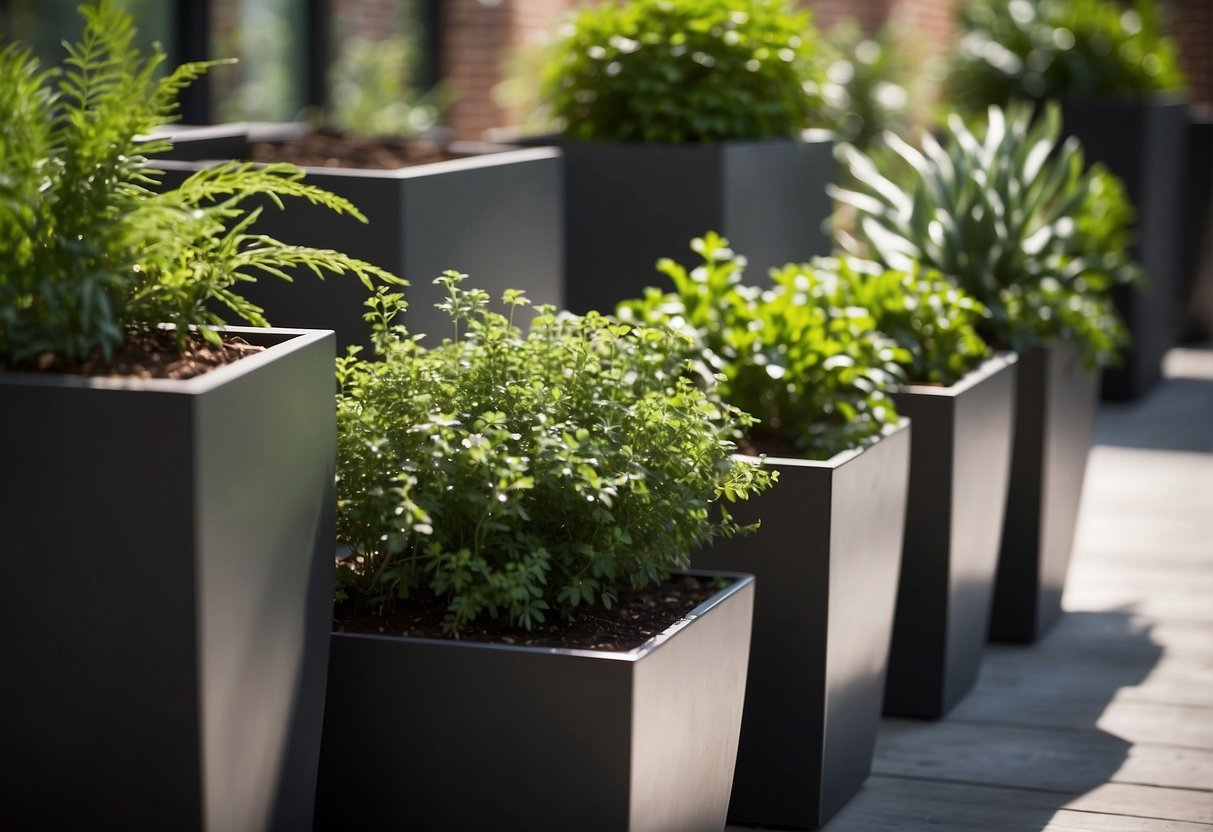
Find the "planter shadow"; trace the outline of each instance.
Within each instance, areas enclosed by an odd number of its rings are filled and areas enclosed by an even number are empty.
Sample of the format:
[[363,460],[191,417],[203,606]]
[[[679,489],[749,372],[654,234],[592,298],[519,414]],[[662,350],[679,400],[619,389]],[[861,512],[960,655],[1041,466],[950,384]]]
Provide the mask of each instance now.
[[747,569],[758,581],[746,702],[729,813],[730,823],[810,829],[820,826],[850,799],[868,777],[880,718],[902,546],[910,449],[910,427],[905,424],[865,450],[845,452],[823,462],[768,458],[765,463],[779,472],[780,481],[770,492],[730,508],[741,523],[762,522],[761,529],[751,536],[718,541],[694,556],[695,566],[708,569]]
[[914,425],[903,554],[884,703],[885,714],[941,718],[974,687],[985,647],[1007,495],[1014,412],[1016,355],[1005,354],[989,360],[951,386],[908,385],[894,394],[897,410]]
[[457,830],[646,831],[723,829],[744,698],[753,598],[753,577],[731,574],[732,583],[663,633],[629,652],[607,652],[353,634],[333,634],[316,821],[316,830]]
[[332,333],[242,329],[235,331],[267,350],[190,380],[138,380],[0,373],[0,453],[9,474],[0,483],[3,564],[11,586],[20,587],[4,604],[1,661],[15,671],[0,686],[0,767],[22,775],[5,779],[0,794],[5,820],[16,829],[293,830],[308,828],[313,809],[331,614],[335,429]]
[[1009,492],[990,625],[991,639],[1032,643],[1046,632],[1061,616],[1061,601],[1073,543],[1098,398],[1099,373],[1083,368],[1078,350],[1071,344],[1063,342],[1047,348],[1036,348],[1020,358],[1016,394],[1016,412]]

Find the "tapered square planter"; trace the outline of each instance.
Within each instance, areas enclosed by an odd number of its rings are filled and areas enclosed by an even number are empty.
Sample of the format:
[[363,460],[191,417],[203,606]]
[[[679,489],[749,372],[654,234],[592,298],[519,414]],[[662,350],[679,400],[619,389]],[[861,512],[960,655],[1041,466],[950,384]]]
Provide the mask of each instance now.
[[2,608],[0,725],[0,817],[12,829],[283,830],[308,829],[313,808],[331,616],[335,427],[332,333],[289,330],[236,330],[267,350],[190,380],[134,380],[0,373],[0,459],[0,556],[9,590]]
[[1016,394],[1016,412],[1010,484],[990,626],[991,638],[1029,643],[1040,637],[1060,618],[1062,595],[1073,543],[1098,397],[1100,373],[1084,368],[1076,346],[1063,342],[1047,348],[1035,348],[1020,358]]
[[317,830],[502,830],[698,832],[723,829],[744,697],[753,597],[753,578],[733,574],[729,585],[664,632],[630,652],[590,651],[353,634],[333,634],[316,825]]
[[[404,292],[409,306],[401,321],[414,333],[424,333],[429,346],[454,333],[449,315],[434,308],[447,296],[432,281],[448,268],[469,274],[469,285],[488,291],[495,305],[506,288],[524,289],[534,304],[563,305],[561,184],[563,167],[559,151],[550,147],[491,153],[388,171],[341,168],[307,168],[307,181],[348,199],[368,217],[367,224],[297,200],[286,213],[268,205],[253,230],[293,244],[336,249],[384,268],[410,281]],[[363,319],[368,291],[357,279],[331,276],[322,281],[309,272],[300,270],[293,284],[267,277],[241,287],[242,295],[264,308],[269,321],[332,329],[337,333],[337,350],[342,354],[348,344],[369,344],[369,326]],[[205,162],[157,161],[169,184],[176,184]]]
[[767,464],[779,472],[780,483],[760,497],[729,508],[741,522],[762,521],[754,535],[716,542],[693,558],[695,566],[708,569],[747,569],[758,581],[750,671],[729,818],[734,823],[808,829],[820,826],[854,795],[869,775],[881,710],[902,547],[910,453],[910,427],[904,425],[865,450],[845,452],[823,462],[767,458]]
[[944,715],[973,688],[985,646],[1007,494],[1014,420],[1016,355],[1006,354],[992,358],[950,386],[907,385],[893,395],[899,413],[911,419],[913,430],[905,537],[884,704],[884,713],[935,718]]
[[1181,311],[1183,239],[1184,163],[1189,116],[1187,102],[1172,100],[1113,101],[1065,101],[1063,105],[1063,130],[1083,141],[1087,163],[1101,162],[1124,182],[1136,214],[1134,256],[1143,267],[1148,283],[1142,290],[1125,286],[1114,287],[1115,301],[1134,339],[1122,366],[1104,372],[1101,395],[1108,400],[1135,400],[1160,380],[1163,354],[1176,342]]
[[620,301],[641,296],[646,286],[664,286],[667,279],[655,270],[656,261],[665,256],[693,267],[690,241],[710,230],[726,235],[734,249],[746,255],[753,273],[765,274],[769,268],[829,253],[831,243],[823,225],[834,209],[824,187],[836,179],[832,134],[811,130],[803,140],[740,141],[709,144],[666,145],[565,141],[566,178],[565,182],[567,303],[573,312],[612,311]]

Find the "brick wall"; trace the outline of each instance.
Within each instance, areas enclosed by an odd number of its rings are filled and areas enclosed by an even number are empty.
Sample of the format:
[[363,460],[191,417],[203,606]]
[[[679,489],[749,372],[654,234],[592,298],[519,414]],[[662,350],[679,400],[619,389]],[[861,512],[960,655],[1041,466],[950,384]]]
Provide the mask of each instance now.
[[1206,105],[1213,104],[1213,4],[1208,0],[1173,0],[1165,7],[1168,33],[1179,43],[1180,62],[1188,80],[1189,96],[1192,102]]

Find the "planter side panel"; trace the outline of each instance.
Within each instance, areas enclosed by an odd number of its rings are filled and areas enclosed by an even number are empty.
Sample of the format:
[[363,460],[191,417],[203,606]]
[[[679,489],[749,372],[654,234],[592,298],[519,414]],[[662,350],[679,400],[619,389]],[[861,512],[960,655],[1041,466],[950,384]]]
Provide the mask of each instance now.
[[971,689],[976,680],[986,639],[1007,495],[1013,426],[1016,367],[1013,363],[953,395],[917,394],[905,391],[896,394],[898,411],[912,420],[914,427],[905,548],[885,703],[886,713],[931,717],[943,716]]
[[1060,602],[1071,552],[1097,402],[1099,374],[1082,368],[1077,349],[1067,343],[1033,350],[1020,360],[1016,397],[1016,422],[1006,516],[991,616],[990,635],[996,639],[1024,642],[1036,641],[1061,615]]
[[725,827],[729,793],[733,779],[746,685],[754,591],[752,582],[678,632],[674,640],[664,643],[636,664],[632,748],[630,832],[694,832]]
[[740,741],[728,818],[735,823],[805,826],[816,825],[820,803],[821,763],[824,732],[826,643],[828,612],[831,476],[828,467],[779,467],[780,481],[770,492],[729,508],[741,524],[762,521],[761,529],[749,536],[718,540],[694,556],[693,565],[699,569],[751,572],[756,578],[752,642]]
[[910,460],[911,432],[908,426],[886,437],[837,469],[832,499],[825,743],[824,748],[821,824],[839,810],[862,785],[870,773],[883,698],[901,562]]
[[505,832],[627,829],[633,666],[628,662],[465,644],[333,634],[315,829],[320,830],[501,830]]
[[10,591],[1,609],[0,666],[6,668],[0,694],[0,769],[11,775],[0,779],[0,813],[13,829],[121,828],[125,830],[202,829],[202,806],[196,658],[194,647],[193,485],[186,474],[193,463],[192,417],[186,397],[162,393],[24,386],[0,374],[0,453],[5,473],[0,479],[0,557]]
[[[824,227],[834,208],[825,186],[837,180],[837,162],[833,159],[833,139],[800,142],[740,144],[726,147],[723,158],[723,225],[718,230],[728,238],[732,248],[746,256],[753,280],[762,282],[770,268],[831,253],[832,233]],[[688,239],[683,248],[668,255],[684,261]]]
[[284,356],[262,372],[244,376],[197,399],[197,491],[204,525],[199,528],[198,599],[203,687],[202,707],[207,829],[216,830],[293,830],[309,828],[313,809],[332,612],[333,481],[335,462],[335,426],[332,334]]

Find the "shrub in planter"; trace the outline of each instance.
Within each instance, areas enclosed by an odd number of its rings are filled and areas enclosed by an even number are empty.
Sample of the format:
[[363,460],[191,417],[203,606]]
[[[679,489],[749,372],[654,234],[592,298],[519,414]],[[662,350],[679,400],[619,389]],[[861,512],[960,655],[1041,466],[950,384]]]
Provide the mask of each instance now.
[[822,188],[834,177],[829,136],[804,132],[819,111],[818,37],[805,12],[792,12],[786,0],[671,0],[634,0],[598,4],[579,10],[554,42],[544,81],[544,99],[564,132],[567,302],[574,311],[612,308],[617,302],[641,294],[654,262],[706,228],[720,228],[762,268],[827,252],[829,242],[822,228],[831,208]]
[[319,743],[332,579],[323,544],[331,545],[334,450],[331,332],[221,328],[220,308],[262,325],[262,315],[238,291],[245,282],[298,265],[318,272],[353,273],[369,284],[392,276],[342,253],[294,247],[248,231],[247,199],[302,197],[356,217],[354,206],[301,181],[298,170],[229,165],[195,175],[177,189],[155,194],[157,179],[137,138],[170,119],[177,92],[207,66],[190,63],[158,78],[161,55],[142,56],[133,47],[130,17],[105,0],[82,8],[86,27],[61,70],[43,70],[17,45],[0,49],[0,400],[0,451],[7,475],[0,486],[0,551],[8,578],[23,588],[5,603],[0,660],[18,671],[0,688],[0,765],[23,776],[0,787],[5,818],[19,826],[206,829],[301,828],[310,818]]
[[858,210],[857,236],[843,242],[896,269],[917,262],[937,268],[982,302],[992,313],[980,331],[995,347],[1015,349],[1023,357],[1018,379],[1016,445],[991,633],[1008,637],[1034,638],[1060,614],[1060,593],[1069,557],[1095,403],[1088,393],[1097,382],[1096,367],[1114,361],[1127,336],[1110,298],[1111,287],[1135,283],[1140,272],[1126,252],[1129,207],[1117,180],[1097,165],[1084,171],[1081,147],[1073,138],[1058,147],[1059,113],[1051,104],[1035,123],[1027,109],[991,110],[984,129],[971,130],[956,116],[950,120],[946,147],[925,135],[922,153],[889,134],[887,146],[903,160],[908,175],[904,187],[885,177],[874,159],[848,146],[839,149],[856,184],[854,189],[833,189],[836,197]]
[[885,713],[941,717],[973,687],[987,634],[1008,486],[1014,407],[1015,355],[1006,353],[994,356],[977,331],[987,313],[983,305],[935,271],[914,266],[908,272],[891,271],[864,260],[817,260],[814,271],[837,308],[859,307],[869,311],[877,328],[897,342],[910,358],[902,363],[908,381],[892,393],[900,414],[910,417],[914,428],[904,546],[884,705]]
[[[586,643],[568,641],[564,634],[606,618],[640,588],[658,585],[687,564],[693,547],[740,530],[723,504],[764,491],[772,477],[760,466],[732,458],[732,437],[745,418],[704,391],[687,372],[688,343],[670,332],[628,325],[594,314],[578,318],[543,307],[525,336],[504,316],[486,310],[487,294],[461,288],[459,274],[444,275],[454,337],[429,350],[391,323],[396,299],[384,293],[371,301],[379,361],[339,361],[337,535],[353,552],[338,569],[339,621],[370,613],[370,632],[449,634],[489,644],[359,634],[349,625],[334,638],[318,812],[321,826],[372,828],[710,828],[723,826],[740,718],[749,630],[749,585],[734,586],[696,609],[694,626],[671,626],[691,605],[626,644],[596,628]],[[513,317],[527,301],[511,291],[503,299]],[[478,783],[476,801],[459,799],[468,780]],[[425,614],[436,620],[429,630],[412,622]],[[595,655],[586,648],[601,642],[616,645]]]
[[742,547],[723,540],[701,550],[693,561],[704,568],[734,568],[743,561],[763,585],[757,606],[745,715],[730,808],[732,822],[808,828],[821,825],[858,789],[869,773],[880,712],[901,553],[909,455],[909,429],[897,416],[890,392],[909,353],[878,332],[867,309],[835,307],[824,283],[813,270],[791,265],[772,274],[775,286],[767,291],[741,283],[745,262],[718,235],[710,234],[692,244],[704,261],[691,272],[667,259],[659,266],[676,284],[672,294],[650,288],[643,299],[621,305],[624,317],[678,327],[696,341],[705,365],[720,375],[722,396],[756,417],[743,448],[774,453],[764,464],[780,474],[780,488],[736,508],[738,518],[762,520],[762,529]]
[[1162,35],[1157,4],[1151,0],[1125,4],[1103,0],[1035,0],[985,0],[957,8],[962,36],[952,64],[948,87],[962,107],[979,110],[989,105],[1004,106],[1017,99],[1062,102],[1065,133],[1081,139],[1089,160],[1102,163],[1123,181],[1137,213],[1135,253],[1150,280],[1143,292],[1114,289],[1118,309],[1135,337],[1122,365],[1104,374],[1103,391],[1105,398],[1135,399],[1160,378],[1163,353],[1175,342],[1180,303],[1183,189],[1186,180],[1184,159],[1188,109],[1182,98],[1184,83],[1172,41]]

